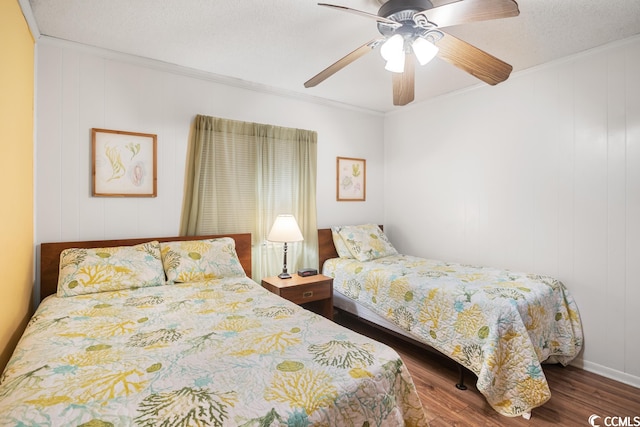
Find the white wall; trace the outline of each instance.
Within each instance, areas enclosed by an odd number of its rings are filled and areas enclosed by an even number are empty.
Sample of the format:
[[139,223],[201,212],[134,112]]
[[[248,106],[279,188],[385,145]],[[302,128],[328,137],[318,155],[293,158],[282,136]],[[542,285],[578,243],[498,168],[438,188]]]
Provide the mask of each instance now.
[[[196,113],[318,131],[318,226],[367,222],[382,223],[394,243],[402,252],[454,261],[471,262],[553,275],[564,282],[578,301],[585,328],[584,367],[640,387],[640,311],[635,309],[640,298],[640,84],[640,39],[635,39],[520,74],[495,87],[481,87],[404,109],[385,118],[372,113],[220,83],[217,79],[160,64],[44,38],[37,44],[36,123],[36,242],[169,235],[178,233],[182,200],[185,159],[190,124]],[[91,198],[90,128],[94,127],[158,134],[158,198]],[[335,156],[367,158],[367,202],[340,202],[335,200]]]
[[439,259],[488,265],[551,275],[563,281],[577,301],[582,316],[585,338],[583,361],[577,361],[586,368],[640,387],[640,226],[640,38],[634,38],[516,75],[496,87],[483,86],[450,95],[388,115],[385,120],[385,230],[401,252]]
[[[318,131],[318,167],[317,186],[318,226],[323,227],[353,221],[381,222],[383,217],[383,119],[381,115],[314,101],[310,98],[284,96],[258,90],[250,86],[221,84],[219,78],[192,71],[43,37],[37,43],[36,186],[36,243],[65,240],[82,240],[154,236],[173,236],[178,234],[182,203],[185,163],[190,126],[196,114],[201,114]],[[100,198],[91,196],[91,131],[92,127],[158,134],[158,198]],[[367,162],[367,202],[335,202],[336,156],[365,158]]]

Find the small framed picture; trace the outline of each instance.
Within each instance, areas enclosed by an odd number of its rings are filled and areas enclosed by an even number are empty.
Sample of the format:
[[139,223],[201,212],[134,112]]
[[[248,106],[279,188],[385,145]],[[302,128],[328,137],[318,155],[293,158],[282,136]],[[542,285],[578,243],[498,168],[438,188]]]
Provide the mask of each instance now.
[[366,160],[357,158],[337,157],[337,201],[365,201],[366,197]]
[[92,128],[92,143],[93,163],[92,167],[93,185],[93,196],[106,197],[157,197],[157,135],[151,134]]

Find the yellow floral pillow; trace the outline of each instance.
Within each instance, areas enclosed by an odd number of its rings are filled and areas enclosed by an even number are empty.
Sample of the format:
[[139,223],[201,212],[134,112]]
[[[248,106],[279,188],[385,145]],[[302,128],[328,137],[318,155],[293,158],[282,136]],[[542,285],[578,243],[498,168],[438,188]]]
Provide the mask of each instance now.
[[340,258],[354,258],[349,249],[342,238],[339,233],[343,227],[339,226],[333,226],[331,228],[334,245],[337,253]]
[[367,261],[387,256],[399,254],[377,224],[363,224],[365,225],[347,226],[340,227],[338,234],[353,257],[360,261]]
[[60,258],[60,266],[57,293],[58,297],[65,297],[85,294],[161,285],[165,284],[165,276],[161,259],[160,246],[158,241],[153,241],[137,245],[88,249],[72,248],[62,251]]
[[200,282],[225,277],[242,277],[246,276],[235,250],[235,241],[231,238],[225,237],[216,239],[202,240],[180,241],[161,243],[162,260],[169,283]]

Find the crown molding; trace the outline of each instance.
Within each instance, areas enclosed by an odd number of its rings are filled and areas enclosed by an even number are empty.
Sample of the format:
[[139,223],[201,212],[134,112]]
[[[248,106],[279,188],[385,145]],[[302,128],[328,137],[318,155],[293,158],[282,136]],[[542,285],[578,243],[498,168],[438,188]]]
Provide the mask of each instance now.
[[304,102],[348,110],[383,117],[384,112],[359,107],[293,91],[278,88],[227,76],[220,75],[175,64],[92,46],[53,37],[42,35],[36,40],[38,44],[57,46],[74,50],[98,56],[102,58],[165,72],[186,76],[241,89],[293,99]]

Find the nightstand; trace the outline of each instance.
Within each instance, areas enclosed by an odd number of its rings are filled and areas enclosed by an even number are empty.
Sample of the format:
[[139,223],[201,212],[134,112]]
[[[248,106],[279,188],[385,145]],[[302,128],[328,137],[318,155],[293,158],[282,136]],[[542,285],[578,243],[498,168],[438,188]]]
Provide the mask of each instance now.
[[333,321],[333,278],[328,277],[320,274],[306,277],[302,277],[297,274],[292,274],[291,279],[281,279],[276,276],[265,278],[261,281],[262,286],[271,292],[329,319]]

